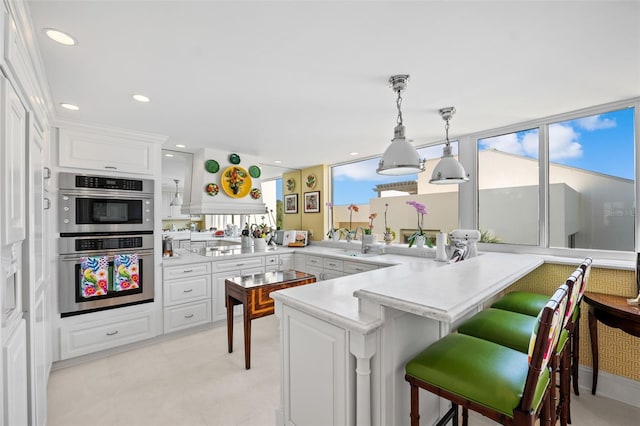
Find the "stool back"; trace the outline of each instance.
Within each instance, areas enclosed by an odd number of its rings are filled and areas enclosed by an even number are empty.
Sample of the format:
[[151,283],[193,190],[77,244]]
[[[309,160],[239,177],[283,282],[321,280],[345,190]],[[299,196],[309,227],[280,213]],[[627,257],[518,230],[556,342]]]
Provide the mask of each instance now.
[[584,291],[584,276],[582,268],[578,267],[567,280],[565,284],[569,287],[569,295],[568,304],[565,312],[565,316],[563,324],[563,327],[566,328],[573,315],[574,311],[579,303],[581,295],[581,290]]
[[529,368],[525,384],[524,393],[521,402],[521,409],[526,410],[532,409],[533,402],[538,382],[545,369],[547,369],[551,358],[555,351],[562,327],[564,323],[565,311],[567,307],[569,293],[569,289],[567,285],[563,284],[553,295],[539,314],[530,340],[528,357],[529,359]]
[[[583,272],[583,276],[582,281],[579,292],[578,303],[581,301],[587,286],[590,276],[591,269],[592,263],[592,258],[587,257],[582,263],[579,267]],[[639,259],[640,262],[640,256]]]

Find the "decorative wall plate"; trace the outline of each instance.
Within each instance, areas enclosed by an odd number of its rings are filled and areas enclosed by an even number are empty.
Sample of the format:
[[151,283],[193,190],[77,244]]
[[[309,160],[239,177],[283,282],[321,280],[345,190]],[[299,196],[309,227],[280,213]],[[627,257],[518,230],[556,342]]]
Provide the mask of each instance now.
[[233,153],[229,155],[229,161],[230,163],[235,165],[240,164],[241,160],[239,155],[234,153]]
[[232,198],[242,198],[249,194],[250,190],[251,190],[252,180],[247,170],[239,166],[231,166],[224,170],[221,176],[221,185],[224,192]]
[[292,178],[288,178],[286,182],[286,187],[288,191],[293,191],[295,188],[295,180]]
[[208,195],[212,196],[216,196],[217,195],[219,191],[219,187],[217,184],[213,183],[210,183],[205,186],[205,191]]
[[253,188],[252,190],[251,188],[250,194],[251,198],[256,199],[262,198],[261,197],[261,190],[257,188]]
[[306,179],[306,184],[307,188],[312,189],[316,186],[317,180],[316,176],[313,174],[309,174]]
[[217,161],[215,160],[207,160],[205,163],[205,170],[206,170],[211,173],[217,173],[219,170],[219,165]]
[[261,171],[259,167],[254,165],[251,165],[248,170],[251,177],[255,178],[259,178],[261,174]]

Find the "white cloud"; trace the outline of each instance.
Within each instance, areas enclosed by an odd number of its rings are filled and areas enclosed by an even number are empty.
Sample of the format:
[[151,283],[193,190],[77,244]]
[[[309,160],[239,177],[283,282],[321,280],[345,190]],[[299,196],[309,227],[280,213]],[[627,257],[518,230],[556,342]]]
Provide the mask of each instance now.
[[580,158],[583,154],[582,145],[578,142],[579,134],[570,126],[562,124],[555,124],[550,126],[549,127],[549,160],[552,161],[560,162],[567,159]]
[[487,149],[493,149],[499,151],[510,153],[518,155],[525,155],[526,152],[525,149],[518,139],[517,133],[512,133],[503,135],[484,139],[480,144],[482,148]]
[[375,172],[378,166],[378,159],[372,159],[370,160],[353,163],[342,166],[333,167],[333,175],[335,179],[342,180],[349,179],[359,181],[365,181],[369,180],[376,181],[381,181],[388,180],[388,176],[380,175]]
[[618,125],[614,119],[605,118],[603,119],[601,115],[596,115],[575,120],[577,126],[585,130],[590,131],[609,128],[615,127]]

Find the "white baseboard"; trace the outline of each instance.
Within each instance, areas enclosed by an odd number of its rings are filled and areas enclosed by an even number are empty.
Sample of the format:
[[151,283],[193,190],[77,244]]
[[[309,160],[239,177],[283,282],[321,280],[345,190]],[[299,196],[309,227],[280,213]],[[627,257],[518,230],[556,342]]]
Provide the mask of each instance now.
[[[619,401],[632,406],[640,408],[640,382],[599,370],[596,395],[602,396]],[[579,370],[579,386],[581,390],[591,392],[592,384],[592,368],[580,365]]]

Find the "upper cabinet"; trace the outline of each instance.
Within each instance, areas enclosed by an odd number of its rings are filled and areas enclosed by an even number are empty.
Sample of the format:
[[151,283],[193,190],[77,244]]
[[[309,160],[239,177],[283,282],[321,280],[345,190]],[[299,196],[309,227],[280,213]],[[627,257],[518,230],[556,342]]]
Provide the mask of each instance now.
[[158,162],[161,143],[166,138],[132,133],[118,132],[88,128],[72,128],[64,126],[59,129],[59,167],[81,168],[99,171],[108,171],[151,175],[155,174],[159,166]]
[[2,167],[2,179],[0,188],[2,192],[0,214],[2,218],[2,237],[0,247],[25,239],[26,222],[25,207],[26,128],[27,118],[26,111],[18,96],[8,80],[0,75],[0,126],[2,137],[2,144],[0,150],[0,163]]

